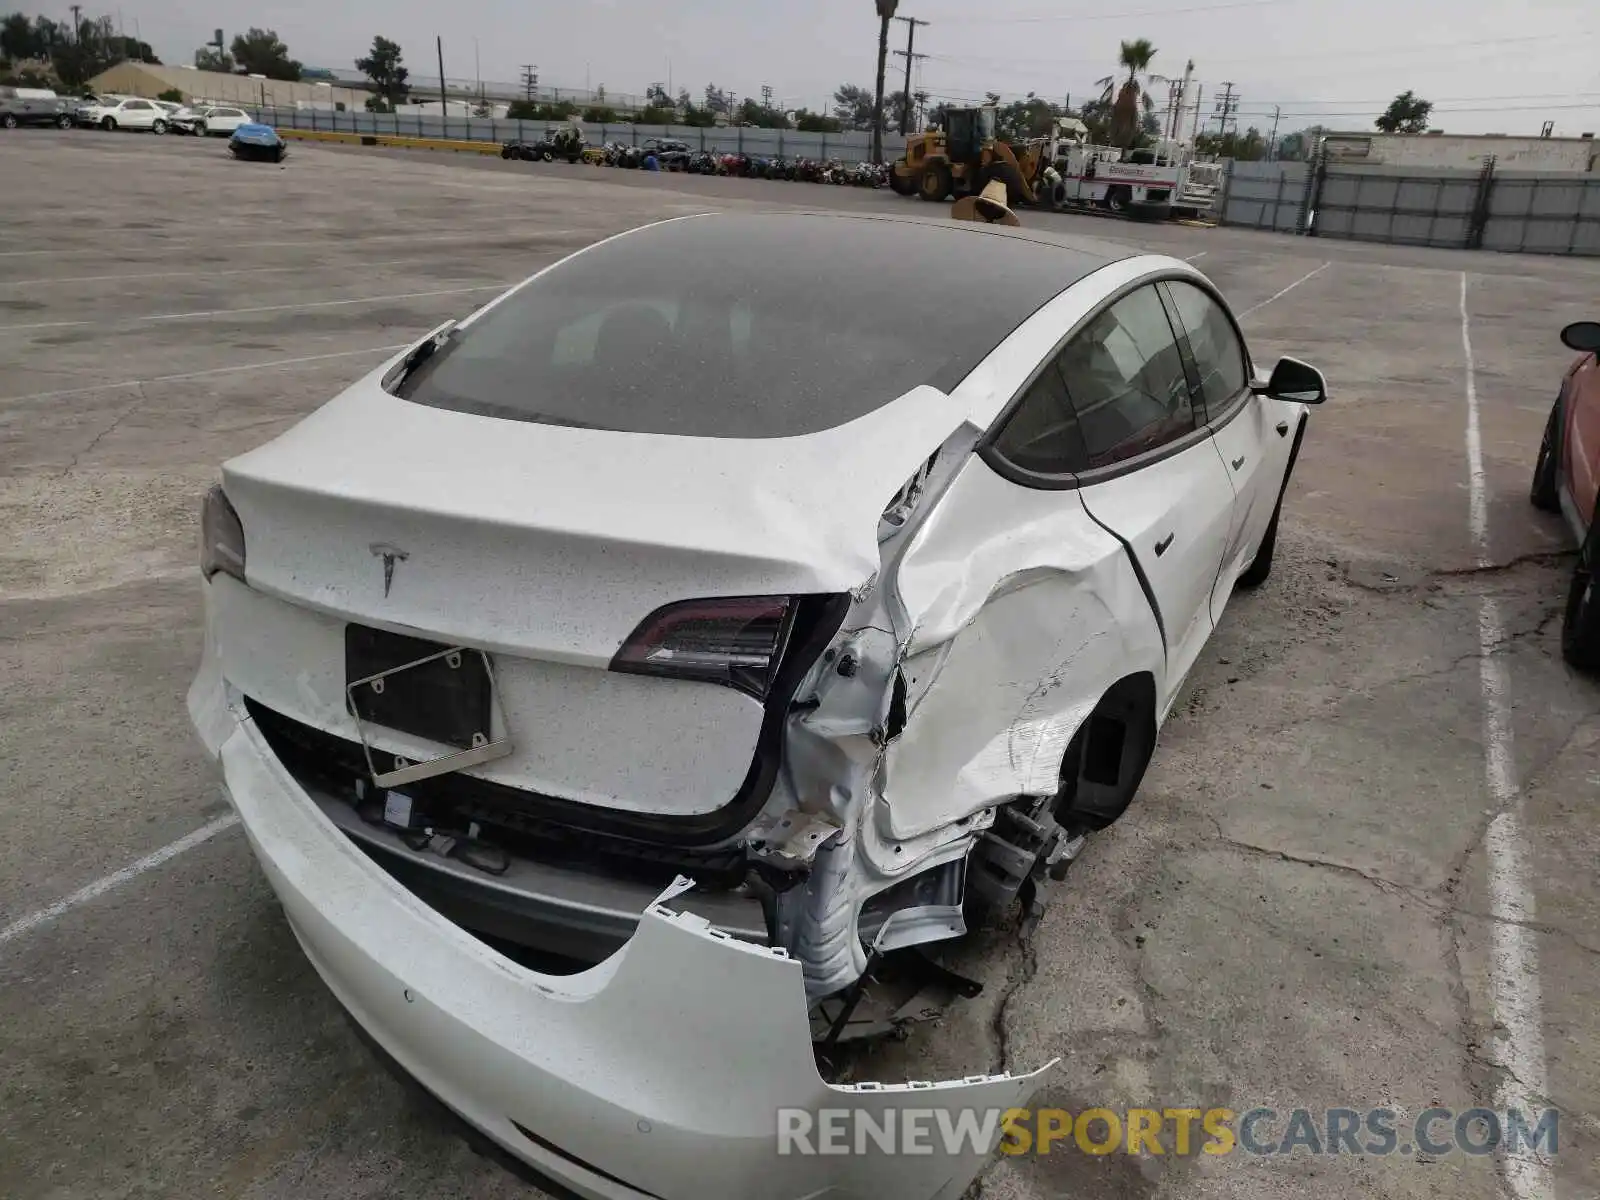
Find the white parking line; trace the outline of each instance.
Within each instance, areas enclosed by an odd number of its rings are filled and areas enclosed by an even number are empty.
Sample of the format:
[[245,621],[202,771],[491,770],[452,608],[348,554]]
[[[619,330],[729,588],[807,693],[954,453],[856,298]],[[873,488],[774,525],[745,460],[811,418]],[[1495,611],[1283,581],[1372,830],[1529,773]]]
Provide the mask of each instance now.
[[1185,261],[1192,262],[1207,255],[1208,251],[1201,251],[1191,255],[1185,256]]
[[1237,316],[1240,320],[1279,299],[1317,275],[1331,265],[1331,260],[1325,262],[1305,275],[1266,299],[1238,313]]
[[273,369],[308,363],[354,356],[393,353],[406,348],[410,342],[383,346],[280,359],[137,379],[133,379],[82,387],[0,398],[0,405],[4,405],[138,387],[151,384],[186,380],[224,374]]
[[[394,293],[334,300],[308,301],[275,305],[148,315],[132,318],[127,323],[141,323],[196,319],[323,308],[475,293],[492,290],[502,291],[513,285],[503,282],[468,287],[408,293]],[[0,334],[62,328],[92,326],[104,327],[118,322],[82,320],[0,326]]]
[[[1495,1091],[1499,1109],[1520,1108],[1526,1115],[1545,1102],[1545,1059],[1542,1032],[1542,993],[1535,938],[1527,927],[1535,918],[1534,894],[1529,882],[1529,857],[1521,826],[1521,794],[1516,774],[1507,671],[1495,651],[1505,637],[1497,603],[1487,595],[1480,600],[1478,622],[1485,780],[1496,809],[1484,839],[1491,907],[1490,968],[1497,1062],[1504,1073]],[[1474,355],[1471,343],[1467,273],[1460,278],[1461,335],[1466,367],[1467,423],[1465,437],[1469,476],[1469,529],[1480,566],[1489,565],[1487,490],[1483,463]],[[1550,1200],[1554,1193],[1548,1166],[1525,1146],[1500,1160],[1506,1186],[1517,1200]]]
[[187,835],[136,861],[79,889],[63,899],[23,917],[0,929],[0,944],[4,944],[54,921],[71,910],[97,898],[148,871],[238,825],[238,817],[231,813],[217,818]]

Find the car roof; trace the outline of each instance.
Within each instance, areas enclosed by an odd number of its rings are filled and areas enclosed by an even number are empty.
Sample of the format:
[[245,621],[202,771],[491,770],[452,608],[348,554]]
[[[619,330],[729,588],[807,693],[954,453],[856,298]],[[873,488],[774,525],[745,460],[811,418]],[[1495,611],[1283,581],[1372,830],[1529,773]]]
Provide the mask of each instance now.
[[829,303],[849,306],[855,296],[883,297],[885,271],[893,278],[893,293],[930,340],[952,325],[986,328],[990,346],[997,343],[1046,302],[1104,265],[1142,253],[1119,243],[1029,227],[1016,228],[911,215],[796,212],[706,214],[642,227],[608,247],[623,265],[634,254],[650,259],[665,251],[683,264],[680,269],[716,276],[737,260],[739,275],[789,274],[814,278]]

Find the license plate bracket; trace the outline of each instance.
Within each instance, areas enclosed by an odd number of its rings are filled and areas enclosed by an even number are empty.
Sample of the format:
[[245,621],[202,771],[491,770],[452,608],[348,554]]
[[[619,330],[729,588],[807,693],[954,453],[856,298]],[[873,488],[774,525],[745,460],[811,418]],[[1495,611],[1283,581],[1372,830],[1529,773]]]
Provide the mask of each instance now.
[[[354,719],[375,784],[392,787],[502,757],[511,752],[509,737],[494,738],[495,715],[500,706],[489,656],[481,651],[352,624],[345,626],[345,660],[347,707]],[[397,756],[392,771],[378,772],[366,728],[372,724],[456,749],[455,753],[417,762]]]

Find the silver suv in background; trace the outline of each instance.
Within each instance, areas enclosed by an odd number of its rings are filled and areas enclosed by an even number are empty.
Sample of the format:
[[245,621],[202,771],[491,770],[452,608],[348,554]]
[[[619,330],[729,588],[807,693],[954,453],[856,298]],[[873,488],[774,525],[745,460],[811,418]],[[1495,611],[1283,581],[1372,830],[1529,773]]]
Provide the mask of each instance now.
[[65,101],[52,90],[0,85],[0,127],[10,129],[25,125],[51,125],[64,129],[73,127],[74,119]]

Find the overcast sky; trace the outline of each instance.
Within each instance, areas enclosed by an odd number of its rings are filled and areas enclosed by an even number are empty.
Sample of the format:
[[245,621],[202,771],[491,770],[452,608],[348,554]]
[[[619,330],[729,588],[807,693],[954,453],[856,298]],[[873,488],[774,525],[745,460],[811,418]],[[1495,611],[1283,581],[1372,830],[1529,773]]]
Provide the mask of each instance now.
[[[1119,40],[1146,36],[1159,48],[1151,69],[1177,76],[1192,57],[1207,116],[1224,81],[1232,80],[1241,99],[1240,124],[1270,129],[1274,104],[1283,106],[1281,133],[1314,123],[1365,129],[1393,95],[1408,88],[1435,102],[1434,125],[1453,132],[1536,133],[1547,118],[1561,135],[1600,128],[1600,9],[1577,0],[1132,0],[1098,6],[1087,0],[903,0],[899,12],[933,22],[917,31],[919,86],[939,98],[978,98],[986,90],[1081,100],[1114,68]],[[872,85],[878,23],[871,0],[583,0],[562,4],[491,0],[346,0],[341,4],[278,0],[123,0],[120,17],[129,35],[137,29],[166,62],[186,62],[219,24],[229,37],[253,23],[273,28],[304,64],[349,69],[378,32],[399,42],[412,73],[435,75],[433,38],[443,35],[447,76],[472,78],[476,38],[483,79],[516,81],[524,62],[537,63],[541,84],[637,93],[656,80],[699,93],[709,81],[747,96],[770,84],[778,104],[819,108],[842,81]],[[68,9],[57,0],[31,6],[23,5],[61,19]],[[906,25],[896,22],[890,45],[904,48]],[[890,58],[891,80],[904,70],[904,58]]]

